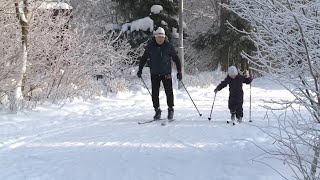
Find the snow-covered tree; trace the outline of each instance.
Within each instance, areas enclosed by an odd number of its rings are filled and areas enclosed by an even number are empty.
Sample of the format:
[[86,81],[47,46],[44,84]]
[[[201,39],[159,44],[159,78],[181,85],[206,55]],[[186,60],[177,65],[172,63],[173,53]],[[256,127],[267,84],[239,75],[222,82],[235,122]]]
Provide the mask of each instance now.
[[[135,57],[128,42],[124,39],[119,40],[112,32],[108,34],[103,31],[96,31],[95,27],[80,18],[72,18],[77,17],[71,6],[63,2],[31,0],[29,1],[18,1],[14,3],[5,4],[3,11],[0,11],[0,23],[4,25],[0,27],[1,36],[0,41],[0,54],[2,58],[0,60],[0,81],[2,85],[0,88],[0,97],[1,107],[17,110],[29,106],[34,107],[38,103],[44,101],[49,101],[58,103],[77,97],[88,98],[100,93],[101,87],[106,87],[108,91],[116,91],[120,89],[119,83],[112,81],[116,78],[122,77],[125,71],[131,67]],[[97,75],[104,77],[102,85],[96,79]]]
[[[243,68],[247,62],[242,60],[240,52],[243,51],[250,52],[255,49],[250,40],[246,39],[246,34],[236,31],[228,25],[230,24],[241,30],[248,30],[251,28],[248,22],[247,22],[225,8],[220,6],[215,8],[217,13],[212,14],[214,15],[219,14],[216,18],[214,23],[210,24],[213,26],[208,31],[201,34],[193,41],[193,43],[197,49],[205,49],[210,48],[216,58],[211,62],[213,64],[212,67],[217,67],[218,63],[221,64],[223,69],[227,69],[228,66],[233,65],[243,64]],[[225,3],[229,4],[230,0],[221,0],[221,3]]]
[[241,29],[251,29],[247,22],[221,6],[221,3],[229,3],[230,0],[212,0],[194,1],[186,1],[185,6],[184,19],[186,23],[185,34],[186,32],[186,56],[186,69],[210,70],[218,68],[221,64],[224,71],[228,66],[233,65],[243,64],[242,68],[245,69],[246,61],[242,60],[240,53],[243,49],[247,52],[251,52],[254,48],[249,40],[245,38],[246,35],[233,30],[228,24],[229,23]]
[[91,1],[83,0],[71,0],[71,4],[75,6],[73,10],[73,17],[70,25],[80,34],[85,33],[86,38],[82,39],[83,43],[90,43],[94,40],[99,42],[96,44],[106,44],[108,49],[112,50],[112,56],[108,54],[109,50],[98,48],[92,48],[97,51],[101,51],[101,53],[94,53],[93,56],[104,54],[106,56],[114,58],[111,63],[109,68],[104,70],[103,73],[98,74],[98,77],[104,77],[103,81],[107,88],[107,90],[113,92],[121,90],[126,90],[131,83],[134,83],[132,74],[134,70],[133,66],[141,54],[144,49],[144,43],[138,45],[134,50],[129,43],[129,39],[125,36],[122,36],[123,32],[116,31],[122,28],[118,23],[121,19],[121,16],[117,14],[114,7],[115,3],[110,0],[95,0]]
[[[12,35],[16,38],[20,36],[20,44],[17,48],[18,52],[15,58],[16,59],[14,63],[15,69],[13,73],[15,77],[10,82],[6,82],[14,87],[8,90],[6,95],[5,92],[3,95],[9,97],[9,106],[12,111],[17,111],[20,103],[23,99],[22,91],[24,86],[23,81],[25,78],[28,54],[27,49],[28,44],[29,24],[29,13],[28,4],[29,4],[28,0],[22,0],[24,1],[19,1],[11,2],[15,4],[10,4],[7,2],[1,2],[4,6],[2,11],[6,11],[6,10],[10,11],[14,15],[16,15],[16,20],[13,20],[13,22],[20,31],[19,35],[18,32]],[[2,66],[5,70],[5,75],[9,75],[8,69],[4,67],[10,63],[6,60]],[[5,26],[1,29],[5,32],[8,30],[13,30],[12,28],[8,27],[8,29]],[[4,37],[6,42],[7,41],[9,37]],[[16,43],[13,43],[13,46],[16,46]],[[8,55],[4,51],[3,54]]]
[[193,73],[206,70],[211,70],[215,67],[214,63],[217,59],[215,55],[214,51],[210,46],[204,45],[204,48],[199,48],[195,46],[195,42],[199,37],[203,36],[209,32],[214,33],[218,31],[219,27],[219,23],[220,11],[219,13],[220,5],[220,0],[204,0],[200,1],[196,0],[189,0],[184,2],[184,10],[183,14],[184,26],[184,36],[185,44],[184,42],[185,50],[185,71],[188,73]]
[[[273,106],[267,108],[273,110],[279,106],[287,111],[277,117],[279,121],[278,133],[268,133],[276,140],[274,144],[278,151],[268,153],[274,155],[282,156],[282,160],[290,167],[295,174],[297,179],[319,179],[320,175],[319,169],[320,139],[319,130],[320,116],[320,68],[319,64],[320,60],[319,50],[320,44],[320,24],[319,22],[320,2],[316,0],[233,0],[229,7],[233,11],[246,20],[255,28],[249,32],[240,31],[248,34],[255,45],[257,50],[252,54],[243,53],[243,56],[250,61],[252,69],[273,79],[285,87],[295,98],[294,102],[285,100],[272,102]],[[305,109],[310,112],[310,117],[302,116],[300,112]]]
[[[116,3],[116,7],[117,13],[121,15],[123,19],[123,22],[119,22],[119,24],[124,25],[126,30],[131,33],[127,34],[133,47],[137,47],[139,45],[144,42],[152,36],[152,31],[158,27],[162,27],[164,28],[169,39],[171,38],[172,28],[178,28],[177,17],[179,4],[179,0],[142,0],[138,1],[124,0],[111,0]],[[137,24],[140,23],[136,21],[141,21],[145,22],[145,18],[149,18],[153,23],[151,27],[147,29],[139,29],[135,26],[132,26],[132,23]]]
[[200,1],[196,0],[190,0],[188,1],[184,1],[184,11],[183,18],[186,24],[186,28],[185,30],[188,36],[188,37],[192,37],[194,39],[200,35],[200,34],[204,34],[208,32],[209,31],[214,32],[218,30],[220,13],[220,0],[204,0]]

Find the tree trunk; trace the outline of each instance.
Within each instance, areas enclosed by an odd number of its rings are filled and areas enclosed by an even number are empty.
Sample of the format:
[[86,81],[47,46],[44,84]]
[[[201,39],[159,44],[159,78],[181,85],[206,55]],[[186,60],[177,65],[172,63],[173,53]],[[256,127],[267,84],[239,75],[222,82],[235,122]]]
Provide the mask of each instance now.
[[23,78],[25,77],[27,61],[28,54],[27,51],[27,44],[28,30],[28,26],[29,26],[27,18],[28,12],[27,6],[28,2],[27,1],[29,0],[20,0],[15,2],[16,15],[19,21],[21,28],[21,54],[18,62],[19,66],[19,74],[17,74],[16,82],[16,86],[14,92],[11,96],[11,102],[10,108],[12,111],[16,111],[19,109],[19,105],[20,103],[23,99],[22,91],[23,87]]
[[[230,17],[230,13],[226,8],[222,7],[220,9],[220,34],[222,34],[222,36],[225,36],[226,32],[227,32],[228,28],[226,24],[226,22],[229,18]],[[228,46],[228,48],[223,50],[223,52],[221,52],[221,54],[220,58],[224,61],[222,69],[225,70],[227,70],[230,65],[230,56],[232,51],[230,51],[232,47],[233,46]],[[221,4],[229,4],[230,2],[230,0],[221,0]]]
[[[225,31],[227,30],[227,26],[225,25],[226,21],[228,18],[230,13],[226,8],[222,7],[220,9],[220,27],[221,31]],[[230,0],[221,0],[221,4],[229,4],[230,2]]]

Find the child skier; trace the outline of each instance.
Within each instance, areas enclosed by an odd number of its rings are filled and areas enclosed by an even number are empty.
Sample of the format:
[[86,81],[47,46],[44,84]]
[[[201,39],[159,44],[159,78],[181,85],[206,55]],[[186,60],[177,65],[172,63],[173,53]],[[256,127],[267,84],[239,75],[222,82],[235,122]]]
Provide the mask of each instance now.
[[[228,85],[229,85],[229,94],[228,107],[230,111],[231,115],[231,119],[234,125],[235,116],[236,117],[238,122],[242,122],[243,112],[243,94],[242,83],[250,84],[251,83],[253,78],[252,77],[248,72],[243,74],[246,74],[241,76],[238,72],[237,68],[234,66],[230,66],[228,69],[228,74],[226,78],[218,85],[214,91],[216,93]],[[229,121],[226,122],[229,123]]]

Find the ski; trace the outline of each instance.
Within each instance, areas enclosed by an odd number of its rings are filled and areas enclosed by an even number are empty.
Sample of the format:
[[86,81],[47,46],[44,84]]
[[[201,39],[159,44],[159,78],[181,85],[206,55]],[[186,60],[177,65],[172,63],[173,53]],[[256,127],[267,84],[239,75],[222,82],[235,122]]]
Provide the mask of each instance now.
[[[235,121],[233,121],[228,121],[227,119],[227,124],[229,124],[230,123],[231,125],[231,122],[232,122],[232,126],[233,125],[235,125],[236,123]],[[238,122],[237,120],[237,123],[238,124],[246,123],[244,121]],[[251,121],[247,121],[251,123],[253,121],[249,120]]]
[[164,119],[155,119],[146,121],[138,122],[138,124],[146,124],[158,121],[162,121],[161,124],[162,126],[166,125],[167,122],[170,123],[176,120],[174,119],[166,119],[162,118]]
[[138,124],[144,124],[151,123],[157,121],[166,120],[164,119],[154,119],[152,120],[146,121],[138,122]]

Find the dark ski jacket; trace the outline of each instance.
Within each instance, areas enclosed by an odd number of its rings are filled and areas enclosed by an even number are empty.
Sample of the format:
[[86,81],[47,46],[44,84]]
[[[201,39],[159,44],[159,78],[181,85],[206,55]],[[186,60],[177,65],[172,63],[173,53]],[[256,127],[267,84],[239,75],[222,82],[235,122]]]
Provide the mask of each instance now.
[[228,85],[229,85],[229,103],[243,104],[243,91],[242,86],[243,88],[243,83],[249,84],[252,82],[252,78],[251,76],[247,78],[245,76],[241,75],[238,74],[233,80],[229,75],[216,87],[216,90],[220,91],[222,89]]
[[150,69],[150,73],[153,75],[164,75],[171,74],[172,68],[171,69],[172,63],[171,59],[175,62],[177,69],[178,72],[181,72],[181,63],[179,58],[172,44],[166,39],[162,45],[157,45],[156,41],[154,37],[151,41],[149,41],[146,47],[143,55],[141,58],[139,65],[139,71],[143,71],[142,70],[149,57],[150,61],[149,63]]

